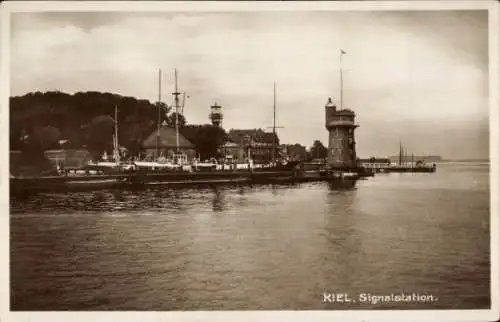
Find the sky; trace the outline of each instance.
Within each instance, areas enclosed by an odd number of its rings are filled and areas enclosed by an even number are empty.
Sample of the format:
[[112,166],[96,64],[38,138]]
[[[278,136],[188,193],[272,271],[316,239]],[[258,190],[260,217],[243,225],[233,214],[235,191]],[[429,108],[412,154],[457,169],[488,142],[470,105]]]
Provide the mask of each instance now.
[[282,143],[298,143],[309,146],[317,139],[327,144],[328,133],[325,128],[324,107],[329,96],[339,103],[340,73],[339,49],[344,50],[342,65],[344,83],[343,107],[354,110],[359,127],[356,131],[357,152],[360,157],[397,155],[401,139],[408,153],[441,155],[446,158],[487,158],[489,152],[488,111],[488,30],[487,11],[355,11],[237,12],[190,12],[139,13],[123,12],[67,12],[12,13],[11,21],[11,95],[23,95],[29,92],[56,90],[71,93],[82,91],[101,91],[158,101],[158,68],[163,70],[163,102],[172,103],[174,67],[178,70],[179,87],[189,95],[184,110],[188,123],[208,123],[209,106],[215,101],[224,107],[223,128],[266,128],[273,124],[273,82],[277,85],[277,125],[283,127],[277,131]]

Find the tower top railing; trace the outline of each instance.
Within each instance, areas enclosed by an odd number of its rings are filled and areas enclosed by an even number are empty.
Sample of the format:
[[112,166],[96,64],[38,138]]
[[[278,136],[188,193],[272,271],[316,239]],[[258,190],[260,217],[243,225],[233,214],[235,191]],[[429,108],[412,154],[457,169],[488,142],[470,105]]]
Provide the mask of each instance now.
[[217,104],[216,101],[210,108],[213,110],[218,110],[222,109],[222,106]]
[[333,119],[326,122],[326,124],[327,127],[340,127],[344,126],[351,127],[359,127],[359,125],[352,120],[337,120]]

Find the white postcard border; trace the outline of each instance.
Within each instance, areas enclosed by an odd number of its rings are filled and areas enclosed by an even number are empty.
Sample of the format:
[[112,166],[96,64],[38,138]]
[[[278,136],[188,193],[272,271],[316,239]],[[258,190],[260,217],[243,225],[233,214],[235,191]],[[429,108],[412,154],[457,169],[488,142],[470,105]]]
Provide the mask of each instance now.
[[[0,247],[0,321],[8,321],[142,321],[275,321],[279,320],[294,321],[331,321],[335,319],[346,321],[490,321],[499,319],[500,290],[499,267],[500,262],[499,247],[500,243],[499,234],[500,223],[499,216],[500,173],[499,168],[500,151],[499,132],[500,119],[499,106],[499,24],[500,18],[499,3],[495,1],[469,0],[471,1],[357,1],[319,2],[307,1],[297,2],[207,1],[193,2],[127,1],[93,1],[23,1],[3,2],[0,6],[1,11],[0,28],[1,35],[0,42],[0,125],[1,129],[0,146],[3,150],[0,173],[1,205],[3,209],[1,213],[0,236],[4,237]],[[192,11],[218,12],[231,11],[306,11],[304,10],[367,11],[396,10],[489,10],[489,87],[490,109],[490,157],[491,169],[490,173],[491,213],[490,220],[491,242],[491,300],[492,306],[490,310],[382,310],[302,311],[233,311],[147,312],[11,312],[9,306],[9,187],[8,182],[9,174],[8,131],[10,80],[10,13],[17,12],[60,11],[108,11],[135,12],[158,11]]]

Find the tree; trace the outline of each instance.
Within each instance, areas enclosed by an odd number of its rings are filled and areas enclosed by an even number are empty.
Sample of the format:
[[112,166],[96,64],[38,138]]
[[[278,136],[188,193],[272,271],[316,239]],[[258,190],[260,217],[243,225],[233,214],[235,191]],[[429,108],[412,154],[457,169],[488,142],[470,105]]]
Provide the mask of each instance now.
[[326,158],[328,153],[328,149],[324,146],[322,142],[318,140],[315,140],[313,143],[312,147],[310,149],[310,157],[314,159],[322,159]]
[[23,147],[23,136],[25,135],[25,131],[22,128],[18,127],[14,128],[11,124],[10,133],[10,143],[9,141],[10,150],[21,150]]
[[206,124],[204,125],[187,125],[181,129],[181,134],[188,140],[195,145],[196,150],[200,155],[201,159],[206,159],[219,156],[219,147],[223,145],[226,141],[227,135],[223,128],[213,126],[213,125]]
[[114,120],[110,116],[104,115],[99,115],[101,116],[94,117],[86,127],[85,139],[88,151],[91,153],[94,159],[98,158],[104,151],[109,150],[112,146],[113,141],[112,139],[114,131]]
[[19,137],[19,144],[18,146],[21,152],[23,161],[26,164],[30,162],[39,162],[44,161],[45,157],[44,153],[44,149],[41,144],[39,140],[34,135],[29,133],[25,130],[22,130]]
[[171,112],[172,108],[172,107],[167,105],[166,103],[162,102],[157,102],[153,105],[158,109],[159,107],[161,115],[164,116],[168,115]]
[[126,120],[122,123],[120,123],[119,136],[119,142],[120,146],[126,147],[131,156],[136,156],[143,151],[142,145],[144,141],[152,132],[157,126],[157,122],[150,120],[135,120],[134,117]]
[[[128,149],[133,155],[141,151],[143,141],[158,125],[158,112],[160,112],[160,123],[167,121],[171,126],[175,126],[175,113],[172,113],[172,108],[163,102],[151,102],[147,100],[113,94],[92,91],[88,92],[79,92],[72,95],[56,91],[51,91],[46,93],[36,92],[20,96],[10,97],[10,138],[11,150],[35,149],[34,132],[49,125],[59,130],[59,139],[69,140],[73,148],[86,148],[95,156],[99,155],[105,150],[110,151],[112,147],[112,137],[114,124],[110,122],[115,116],[115,107],[118,108],[119,141],[120,145]],[[31,141],[22,143],[19,139],[23,130],[31,137]],[[186,118],[180,114],[179,121],[180,128],[186,125]],[[56,134],[53,130],[47,130],[48,138]]]
[[302,160],[306,160],[308,157],[308,153],[306,147],[297,143],[293,145],[286,145],[286,152],[289,157],[293,160],[299,161]]
[[176,121],[176,117],[178,117],[178,120],[177,118],[179,128],[182,128],[186,126],[186,121],[185,116],[179,113],[174,112],[170,114],[167,119],[167,124],[170,126],[175,127]]
[[46,126],[44,127],[39,127],[35,129],[34,133],[34,137],[38,142],[40,146],[43,150],[58,148],[59,146],[60,132],[58,128],[51,126]]

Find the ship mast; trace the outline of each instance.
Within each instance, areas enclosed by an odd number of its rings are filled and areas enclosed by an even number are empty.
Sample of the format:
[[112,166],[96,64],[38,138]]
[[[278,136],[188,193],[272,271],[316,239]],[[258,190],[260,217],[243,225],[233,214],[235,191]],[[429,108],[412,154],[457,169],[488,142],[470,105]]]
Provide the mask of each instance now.
[[161,85],[162,73],[161,69],[159,69],[158,82],[159,87],[158,88],[158,101],[157,120],[157,131],[156,150],[156,159],[158,159],[160,155],[159,150],[160,140],[161,112],[161,98],[162,100],[161,93]]
[[115,126],[114,143],[114,153],[115,163],[118,163],[120,158],[119,149],[118,130],[118,109],[116,103],[115,105],[115,109],[114,122]]
[[403,149],[401,140],[400,138],[399,151],[399,163],[397,163],[401,166],[402,165],[403,157]]
[[276,82],[274,82],[273,95],[273,134],[272,157],[272,161],[274,164],[276,157],[276,149],[275,151],[276,143]]
[[178,88],[177,73],[177,69],[174,69],[175,88],[174,93],[171,94],[174,95],[175,113],[176,113],[175,120],[176,140],[176,148],[177,154],[179,151],[179,95],[182,93],[179,93]]
[[270,128],[272,129],[273,139],[272,141],[271,162],[274,162],[276,158],[277,133],[276,129],[283,128],[285,127],[275,125],[277,124],[276,123],[276,102],[277,92],[276,81],[272,84],[274,85],[273,90],[273,126],[271,127],[267,127],[268,129]]

